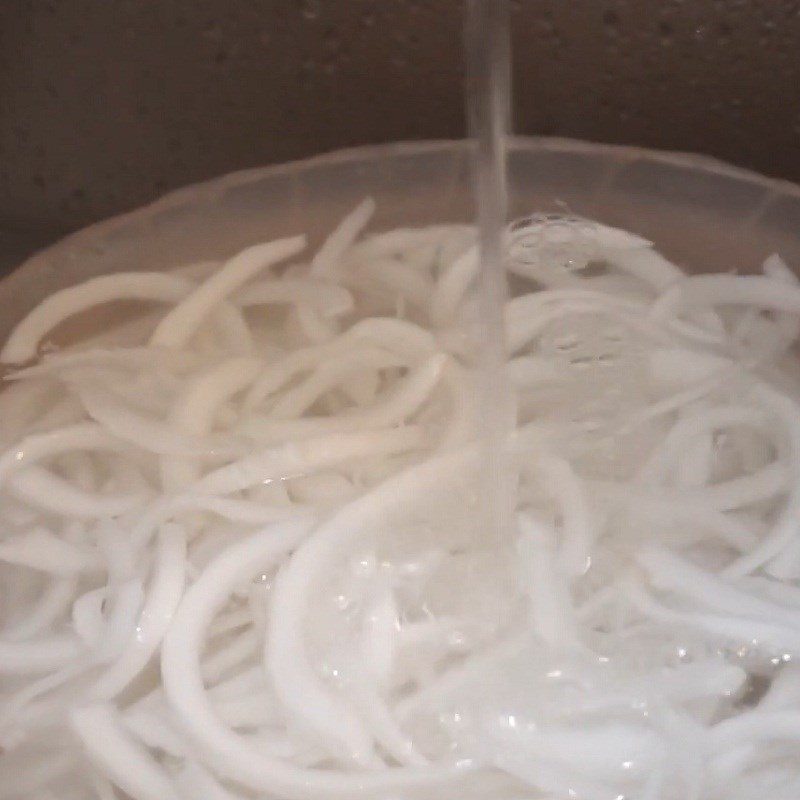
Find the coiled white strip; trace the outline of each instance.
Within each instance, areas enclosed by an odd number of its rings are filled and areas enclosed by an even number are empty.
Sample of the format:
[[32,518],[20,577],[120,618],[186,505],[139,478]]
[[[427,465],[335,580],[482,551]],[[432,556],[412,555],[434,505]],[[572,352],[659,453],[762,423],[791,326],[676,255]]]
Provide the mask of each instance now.
[[441,225],[361,236],[375,208],[368,199],[342,221],[309,262],[278,266],[302,251],[303,236],[253,246],[221,264],[204,263],[172,273],[108,275],[56,294],[21,322],[1,355],[8,364],[31,360],[64,319],[117,299],[158,304],[139,319],[11,373],[0,400],[0,799],[193,798],[315,800],[410,797],[425,800],[636,797],[642,800],[796,800],[800,783],[800,679],[793,661],[800,657],[800,375],[792,356],[800,325],[798,281],[780,258],[767,258],[761,275],[686,276],[639,237],[581,219],[536,214],[510,228],[508,264],[518,290],[505,309],[509,378],[519,424],[507,443],[516,506],[507,541],[484,535],[477,436],[476,238],[469,226]]

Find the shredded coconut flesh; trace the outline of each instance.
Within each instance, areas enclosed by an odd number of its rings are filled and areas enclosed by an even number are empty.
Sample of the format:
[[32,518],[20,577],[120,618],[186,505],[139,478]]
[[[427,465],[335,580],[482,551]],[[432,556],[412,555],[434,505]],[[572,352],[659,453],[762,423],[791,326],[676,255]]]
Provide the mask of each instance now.
[[[800,326],[800,287],[792,271],[774,254],[756,274],[688,276],[637,236],[572,216],[534,215],[509,226],[506,245],[513,296],[505,308],[508,383],[513,387],[516,425],[505,446],[516,494],[513,531],[502,541],[482,529],[475,332],[477,261],[474,230],[454,224],[365,235],[375,204],[369,199],[348,215],[314,254],[300,236],[252,246],[223,263],[100,277],[49,297],[15,328],[0,356],[9,371],[0,399],[0,800],[231,800],[238,798],[301,800],[798,800],[800,789],[800,377],[795,349]],[[67,348],[51,347],[59,323],[117,299],[142,303],[141,318]]]

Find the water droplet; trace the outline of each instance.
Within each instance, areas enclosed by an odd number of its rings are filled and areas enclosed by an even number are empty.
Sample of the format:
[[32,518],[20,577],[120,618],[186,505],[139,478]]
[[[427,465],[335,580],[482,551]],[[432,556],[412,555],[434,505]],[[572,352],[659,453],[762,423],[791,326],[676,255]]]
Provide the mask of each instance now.
[[612,9],[607,9],[603,14],[602,21],[604,26],[608,28],[615,28],[619,25],[620,19],[619,15],[616,11]]
[[303,0],[301,7],[302,16],[306,19],[310,21],[316,20],[320,16],[321,7],[320,0]]
[[339,594],[334,597],[334,602],[337,608],[343,611],[347,609],[350,604],[350,600],[345,594]]
[[502,727],[509,729],[516,729],[518,724],[517,719],[512,713],[507,715],[502,715],[500,718],[500,723]]
[[221,26],[217,23],[211,23],[206,26],[202,33],[203,37],[210,40],[215,41],[222,39],[223,33]]
[[559,669],[555,669],[547,672],[545,677],[552,679],[557,679],[562,677],[563,671]]

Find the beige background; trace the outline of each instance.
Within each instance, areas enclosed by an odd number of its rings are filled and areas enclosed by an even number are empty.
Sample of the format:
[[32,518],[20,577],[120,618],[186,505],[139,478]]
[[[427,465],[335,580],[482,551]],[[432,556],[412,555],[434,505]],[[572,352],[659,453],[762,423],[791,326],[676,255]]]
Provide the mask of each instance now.
[[[463,136],[460,1],[454,0],[5,0],[0,3],[0,226],[6,260],[65,231],[144,202],[175,186],[238,168],[295,158],[343,146],[406,138]],[[775,175],[800,179],[800,2],[796,0],[519,0],[514,3],[516,130],[703,152]]]

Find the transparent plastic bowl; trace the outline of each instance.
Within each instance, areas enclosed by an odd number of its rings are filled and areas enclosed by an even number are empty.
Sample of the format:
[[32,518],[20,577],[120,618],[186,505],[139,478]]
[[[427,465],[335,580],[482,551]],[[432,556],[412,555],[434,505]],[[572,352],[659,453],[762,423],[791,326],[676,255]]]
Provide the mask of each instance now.
[[[371,194],[379,204],[371,229],[472,219],[468,142],[447,141],[386,144],[340,151],[298,162],[239,172],[176,191],[146,207],[91,226],[34,255],[0,283],[0,336],[4,339],[13,325],[44,296],[58,289],[106,272],[162,269],[198,260],[227,256],[248,243],[306,231],[314,244],[360,199]],[[509,160],[512,217],[536,211],[569,211],[628,229],[653,240],[666,255],[693,271],[754,271],[768,253],[778,252],[800,273],[800,187],[722,164],[708,158],[556,139],[518,138],[512,142]]]

